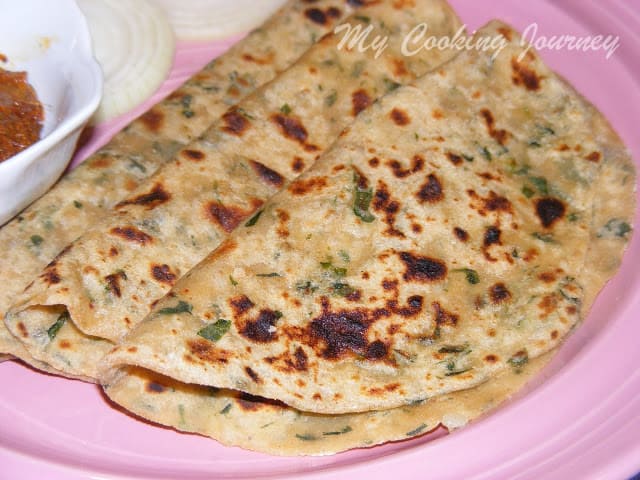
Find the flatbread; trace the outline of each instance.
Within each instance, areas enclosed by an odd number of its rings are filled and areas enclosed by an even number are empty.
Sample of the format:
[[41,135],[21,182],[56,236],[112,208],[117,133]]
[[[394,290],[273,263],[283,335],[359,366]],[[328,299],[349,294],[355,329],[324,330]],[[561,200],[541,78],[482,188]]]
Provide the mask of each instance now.
[[[118,379],[118,367],[140,366],[181,381],[237,390],[281,401],[300,410],[336,414],[396,407],[481,384],[511,366],[520,365],[555,348],[579,321],[585,290],[583,267],[591,238],[594,192],[591,187],[603,164],[623,165],[629,188],[635,175],[628,153],[599,113],[552,72],[531,52],[525,55],[516,31],[495,21],[479,33],[476,39],[501,37],[507,43],[501,51],[466,51],[440,70],[383,98],[362,116],[310,170],[270,200],[257,224],[237,230],[222,246],[174,286],[173,290],[107,359],[104,381],[109,385]],[[612,231],[616,266],[631,225],[621,217],[604,229]],[[619,180],[610,189],[621,189]]]
[[131,368],[123,379],[105,389],[108,396],[140,417],[187,432],[210,436],[223,444],[276,455],[328,455],[355,448],[368,447],[391,441],[403,440],[423,435],[442,425],[451,431],[459,428],[496,408],[522,388],[549,361],[550,353],[530,363],[517,372],[510,370],[473,389],[456,392],[395,409],[340,415],[326,415],[297,411],[279,402],[255,397],[239,392],[182,383],[142,369]]
[[[55,187],[0,230],[1,255],[0,260],[0,278],[10,279],[0,293],[0,315],[4,315],[17,295],[62,249],[98,221],[104,212],[121,200],[173,156],[175,152],[204,132],[227,108],[275,77],[277,73],[287,68],[318,39],[357,8],[359,2],[343,0],[319,0],[312,6],[302,0],[292,0],[261,27],[239,42],[226,53],[210,63],[174,93],[133,122],[96,153],[62,179]],[[28,354],[0,322],[0,351],[30,360]],[[310,10],[332,13],[322,16],[310,14]]]
[[[384,411],[329,416],[286,409],[278,402],[263,400],[238,392],[186,384],[138,367],[127,367],[113,384],[105,385],[105,393],[115,402],[143,418],[184,431],[210,436],[223,444],[280,455],[322,455],[425,434],[441,423],[451,430],[461,427],[496,408],[517,392],[549,362],[556,352],[552,351],[532,361],[519,370],[512,369],[475,388],[456,392],[417,404]],[[588,278],[582,308],[586,316],[597,293],[615,272],[629,240],[629,235],[617,235],[605,226],[613,219],[631,224],[635,209],[634,168],[629,156],[616,149],[603,157],[598,179],[592,185],[595,189],[588,254],[580,278]],[[621,142],[607,124],[603,124],[597,130],[606,138],[603,143],[617,144]]]
[[453,35],[461,23],[444,1],[423,0],[404,7],[398,4],[379,3],[362,8],[349,24],[365,29],[372,24],[388,37],[388,47],[379,58],[374,50],[338,48],[344,36],[338,34],[326,36],[293,66],[272,82],[227,111],[201,138],[179,151],[175,158],[145,182],[98,224],[64,250],[17,299],[5,320],[11,332],[20,338],[34,357],[69,375],[84,379],[95,377],[98,360],[139,321],[143,319],[158,299],[168,292],[177,279],[215,248],[236,227],[250,220],[263,203],[290,179],[309,167],[351,121],[378,97],[443,63],[455,54],[452,50],[424,50],[418,55],[404,58],[401,52],[402,40],[417,23],[426,22],[434,36]]

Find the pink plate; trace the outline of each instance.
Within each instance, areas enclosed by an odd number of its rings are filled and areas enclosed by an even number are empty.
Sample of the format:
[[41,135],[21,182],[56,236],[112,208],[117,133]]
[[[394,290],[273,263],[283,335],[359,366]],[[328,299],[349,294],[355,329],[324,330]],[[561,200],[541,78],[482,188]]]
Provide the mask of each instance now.
[[[440,430],[418,439],[326,457],[314,458],[279,458],[221,446],[210,439],[180,433],[136,420],[111,407],[95,386],[37,373],[13,361],[0,365],[0,479],[202,479],[225,478],[344,478],[372,480],[394,478],[537,479],[595,478],[625,479],[640,471],[640,272],[640,236],[635,235],[620,272],[602,292],[587,320],[563,346],[558,356],[528,391],[491,416],[449,436]],[[605,51],[580,52],[542,50],[541,55],[607,116],[638,160],[640,156],[640,0],[532,0],[524,3],[511,0],[450,0],[470,29],[477,28],[493,17],[504,19],[522,31],[535,21],[538,25],[538,37],[565,34],[582,36],[598,34],[620,36],[620,46],[608,60]],[[151,101],[125,116],[98,127],[76,158],[76,164],[149,105],[161,98],[230,43],[222,42],[206,45],[180,45],[171,77]]]

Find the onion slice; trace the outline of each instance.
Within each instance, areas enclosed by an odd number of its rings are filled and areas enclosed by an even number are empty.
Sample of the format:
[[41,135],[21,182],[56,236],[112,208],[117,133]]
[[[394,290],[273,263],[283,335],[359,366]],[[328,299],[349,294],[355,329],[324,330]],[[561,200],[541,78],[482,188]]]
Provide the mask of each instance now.
[[145,0],[77,0],[78,5],[86,18],[92,38],[95,57],[102,68],[104,77],[104,89],[103,100],[92,120],[96,123],[108,120],[129,111],[151,96],[167,76],[172,64],[175,47],[174,35],[166,14],[161,8]]
[[260,25],[280,7],[284,4],[286,0],[161,0],[152,0],[167,12],[171,24],[178,39],[188,41],[201,41],[219,39],[235,34],[248,31]]

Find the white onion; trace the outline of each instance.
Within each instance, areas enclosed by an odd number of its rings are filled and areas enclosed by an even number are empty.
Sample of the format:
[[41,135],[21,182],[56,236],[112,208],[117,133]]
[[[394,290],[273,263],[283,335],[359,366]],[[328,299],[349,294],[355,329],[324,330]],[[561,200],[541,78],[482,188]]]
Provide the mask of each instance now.
[[238,33],[248,31],[260,25],[280,7],[284,4],[286,0],[151,0],[167,12],[171,24],[178,39],[190,41],[219,39]]
[[144,0],[77,0],[78,5],[87,19],[93,42],[95,56],[103,71],[104,77],[104,93],[102,102],[93,119],[94,122],[101,122],[127,112],[151,96],[165,79],[171,67],[175,48],[174,36],[166,14],[161,8]]

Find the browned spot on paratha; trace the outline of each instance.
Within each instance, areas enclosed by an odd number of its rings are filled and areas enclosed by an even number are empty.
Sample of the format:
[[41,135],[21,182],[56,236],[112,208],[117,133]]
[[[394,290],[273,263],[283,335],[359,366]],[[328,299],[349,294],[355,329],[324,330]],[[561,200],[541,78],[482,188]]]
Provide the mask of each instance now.
[[279,237],[284,238],[288,237],[290,233],[287,227],[287,223],[290,218],[289,213],[282,209],[276,209],[275,213],[278,218],[279,222],[276,231]]
[[498,261],[490,255],[489,250],[492,245],[501,245],[501,230],[496,226],[490,226],[486,228],[485,233],[483,239],[483,243],[482,250],[486,259],[493,262]]
[[395,108],[390,112],[390,116],[396,125],[400,126],[404,126],[408,125],[411,121],[409,115],[403,109]]
[[253,319],[249,319],[243,322],[238,322],[236,318],[237,325],[239,323],[238,330],[242,336],[256,343],[266,343],[275,341],[278,337],[275,327],[277,321],[281,316],[280,312],[269,309],[261,309],[257,317]]
[[132,242],[137,243],[141,245],[145,245],[153,241],[153,237],[138,229],[132,226],[126,226],[124,227],[115,227],[110,230],[110,233],[123,239]]
[[454,227],[454,233],[457,238],[461,241],[463,242],[467,242],[469,238],[469,235],[467,231],[459,227]]
[[550,271],[546,272],[543,272],[538,275],[538,278],[542,281],[546,283],[551,283],[555,282],[557,277],[556,276],[555,272],[551,272]]
[[589,161],[596,163],[600,161],[601,157],[601,156],[600,152],[595,151],[593,152],[592,152],[584,158],[587,159]]
[[121,297],[121,288],[120,281],[127,279],[126,273],[121,270],[115,273],[111,274],[104,277],[107,287],[107,288],[113,295],[117,297]]
[[189,160],[194,161],[200,161],[204,159],[205,155],[202,151],[193,149],[185,149],[180,152],[182,156]]
[[105,155],[102,155],[93,160],[89,164],[91,168],[102,169],[106,168],[112,165],[113,163],[113,158]]
[[495,120],[491,111],[485,108],[480,111],[485,121],[489,135],[501,145],[505,144],[509,137],[509,132],[503,129],[497,129],[495,126]]
[[498,32],[504,36],[507,41],[511,41],[512,39],[512,32],[506,27],[499,27],[497,30]]
[[398,160],[392,159],[387,161],[386,164],[389,168],[390,167],[395,177],[400,178],[404,178],[410,175],[421,171],[424,166],[424,160],[420,155],[415,155],[412,160],[411,166],[405,169]]
[[404,280],[412,282],[431,282],[443,280],[446,276],[447,272],[447,268],[444,262],[438,259],[420,255],[414,254],[410,252],[400,252],[399,257],[405,265],[406,269],[403,275]]
[[394,0],[393,5],[394,9],[401,10],[407,8],[414,8],[415,6],[415,0]]
[[256,383],[263,383],[262,379],[260,377],[254,370],[247,366],[246,368],[245,366],[245,373]]
[[150,109],[139,117],[139,118],[142,123],[149,131],[154,133],[158,133],[164,122],[164,114],[154,108]]
[[482,216],[486,216],[489,212],[496,213],[512,213],[513,209],[510,201],[506,197],[496,194],[493,190],[489,192],[488,197],[482,197],[473,190],[467,190],[468,195],[471,197],[472,201],[471,207],[478,211]]
[[292,171],[299,173],[303,171],[305,166],[304,160],[296,155],[293,160],[291,164]]
[[492,354],[489,354],[484,357],[484,361],[485,361],[492,364],[497,362],[499,359],[496,355]]
[[366,335],[372,321],[367,316],[365,309],[331,311],[328,298],[322,297],[322,313],[311,321],[308,328],[308,334],[312,344],[321,343],[320,355],[327,359],[337,359],[346,355],[359,354],[363,355],[368,347]]
[[538,199],[535,203],[535,207],[536,213],[542,225],[546,228],[550,228],[557,221],[564,217],[566,210],[565,203],[556,198],[546,197],[547,198]]
[[230,356],[230,354],[227,350],[217,348],[215,344],[205,339],[197,338],[199,339],[191,339],[186,342],[188,348],[190,352],[203,362],[212,363],[227,363]]
[[282,134],[286,137],[299,143],[304,145],[308,137],[308,134],[306,129],[300,120],[290,115],[278,114],[271,115],[271,120],[279,127]]
[[29,334],[26,328],[26,327],[22,321],[19,321],[17,324],[17,328],[19,332],[20,335],[24,338],[28,338],[29,336]]
[[229,300],[229,303],[234,312],[235,316],[241,316],[256,305],[245,295],[240,295]]
[[164,283],[169,285],[173,285],[177,279],[176,273],[172,272],[170,267],[166,264],[159,265],[154,263],[151,267],[151,272],[152,278],[161,283]]
[[490,287],[489,292],[490,299],[493,304],[498,304],[508,300],[511,298],[511,294],[503,282],[499,282]]
[[451,162],[452,163],[457,166],[463,163],[463,158],[459,155],[455,154],[451,152],[447,152],[446,155],[447,157]]
[[250,126],[249,120],[236,109],[231,109],[225,113],[222,117],[226,125],[222,129],[226,132],[230,134],[238,136],[242,136]]
[[62,280],[55,267],[55,265],[51,265],[46,268],[44,272],[39,277],[45,282],[50,285],[58,284]]
[[284,403],[277,400],[269,399],[249,394],[245,392],[240,392],[235,399],[236,402],[241,409],[247,411],[256,411],[265,408],[271,408],[278,409],[289,408]]
[[312,177],[310,178],[306,178],[298,179],[294,181],[290,184],[288,188],[289,192],[295,195],[305,195],[310,193],[314,191],[319,192],[328,185],[328,181],[326,177]]
[[444,197],[443,189],[442,184],[438,178],[435,174],[428,174],[426,181],[422,185],[416,195],[418,199],[419,203],[435,203],[441,201]]
[[543,78],[538,75],[536,71],[531,68],[523,62],[519,62],[514,56],[511,61],[512,73],[512,80],[515,85],[522,86],[531,91],[536,91],[540,89],[540,84]]
[[360,89],[352,93],[352,112],[353,116],[357,116],[360,112],[369,107],[372,103],[372,99],[364,89]]
[[256,174],[265,182],[277,188],[281,188],[285,179],[277,172],[273,170],[261,163],[251,159],[250,164]]
[[540,315],[541,318],[549,317],[548,316],[557,310],[558,302],[558,297],[553,293],[544,296],[538,304],[538,308],[543,312]]
[[65,350],[67,350],[71,348],[72,346],[71,342],[65,339],[62,339],[58,344],[59,348]]
[[265,56],[261,58],[254,55],[245,52],[242,56],[243,60],[254,63],[260,65],[267,65],[272,64],[275,56],[273,52],[268,52]]
[[453,327],[457,326],[459,319],[459,315],[452,312],[450,312],[443,308],[439,302],[433,302],[431,305],[434,313],[435,321],[437,326],[448,326]]
[[207,261],[213,261],[218,258],[223,257],[229,254],[237,248],[237,243],[231,239],[227,239],[217,248],[207,256]]
[[404,238],[406,235],[395,226],[397,215],[400,210],[401,205],[399,201],[392,198],[388,186],[381,180],[380,180],[374,195],[372,205],[373,209],[384,214],[384,222],[386,223],[387,227],[384,232],[386,235]]
[[287,373],[291,373],[296,371],[301,372],[308,370],[308,356],[302,347],[298,346],[292,356],[288,351],[278,356],[265,357],[263,360],[277,370]]
[[328,22],[328,18],[324,11],[318,8],[307,8],[304,12],[306,18],[317,24],[322,25],[326,25]]
[[171,196],[165,189],[162,184],[158,182],[154,186],[149,192],[130,199],[125,200],[117,204],[115,208],[121,208],[127,205],[137,205],[144,206],[147,210],[151,210],[162,204],[166,203],[170,200]]
[[253,208],[250,210],[244,210],[238,207],[230,205],[224,205],[217,201],[209,202],[206,208],[207,217],[215,224],[221,227],[226,233],[230,233],[245,219],[258,208],[262,205],[262,201],[258,199],[252,199]]

